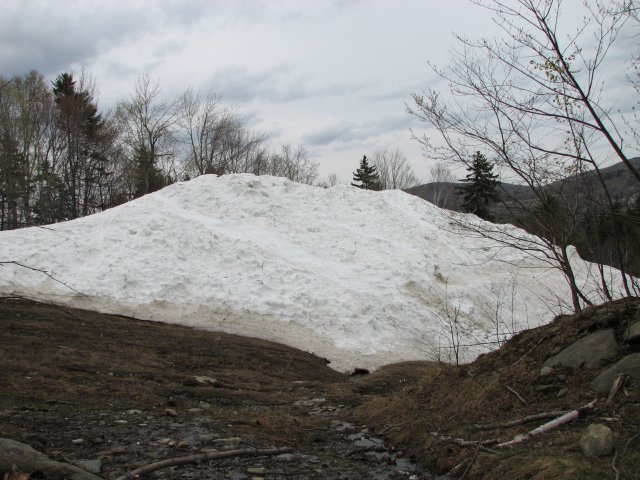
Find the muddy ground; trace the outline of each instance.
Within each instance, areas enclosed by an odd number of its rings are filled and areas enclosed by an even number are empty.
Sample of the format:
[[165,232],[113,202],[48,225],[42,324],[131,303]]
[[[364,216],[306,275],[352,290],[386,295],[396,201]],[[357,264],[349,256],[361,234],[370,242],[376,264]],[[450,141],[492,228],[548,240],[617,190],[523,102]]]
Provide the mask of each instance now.
[[[0,301],[0,436],[23,442],[53,458],[87,466],[106,478],[115,478],[125,472],[162,459],[212,451],[253,447],[293,447],[293,452],[277,456],[233,458],[194,466],[164,469],[153,474],[156,478],[381,479],[423,479],[431,477],[399,452],[385,446],[381,439],[354,420],[353,410],[367,394],[367,384],[361,378],[340,374],[328,367],[325,360],[279,344],[248,338],[29,302],[7,299]],[[406,368],[410,374],[385,383],[384,392],[390,392],[417,378],[421,369]]]
[[[23,442],[53,458],[82,466],[109,480],[141,466],[167,458],[242,448],[290,447],[293,451],[281,455],[233,458],[160,470],[148,475],[152,478],[291,479],[431,479],[448,472],[448,478],[487,479],[640,478],[640,395],[637,382],[627,383],[609,405],[587,388],[594,372],[556,370],[552,376],[540,377],[542,362],[587,332],[606,327],[622,332],[631,320],[640,318],[640,302],[620,302],[574,317],[561,317],[550,325],[519,334],[496,352],[483,356],[470,365],[453,366],[429,362],[413,362],[387,366],[370,375],[349,376],[335,372],[323,359],[285,346],[261,340],[12,299],[0,301],[0,436]],[[517,447],[503,449],[463,447],[441,439],[447,436],[474,441],[495,438],[505,440],[536,427],[535,423],[508,428],[478,429],[474,425],[501,422],[537,413],[577,408],[596,398],[597,406],[582,418]],[[607,423],[614,431],[615,457],[585,458],[578,445],[581,433],[589,422]]]

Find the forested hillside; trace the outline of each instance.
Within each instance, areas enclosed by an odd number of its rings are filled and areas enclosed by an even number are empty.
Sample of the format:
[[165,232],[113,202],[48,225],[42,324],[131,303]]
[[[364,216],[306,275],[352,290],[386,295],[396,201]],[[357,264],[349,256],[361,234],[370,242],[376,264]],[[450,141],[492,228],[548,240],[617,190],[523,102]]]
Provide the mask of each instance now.
[[249,173],[282,176],[303,183],[313,183],[318,175],[317,164],[311,160],[304,146],[285,144],[275,149],[266,144],[267,136],[250,130],[239,113],[222,104],[218,92],[188,89],[180,96],[167,101],[160,88],[147,74],[139,77],[134,90],[109,111],[101,110],[96,99],[96,87],[85,73],[78,78],[63,72],[50,85],[37,70],[8,79],[0,76],[0,229],[4,230],[69,220],[100,211],[157,190],[171,183],[204,174]]

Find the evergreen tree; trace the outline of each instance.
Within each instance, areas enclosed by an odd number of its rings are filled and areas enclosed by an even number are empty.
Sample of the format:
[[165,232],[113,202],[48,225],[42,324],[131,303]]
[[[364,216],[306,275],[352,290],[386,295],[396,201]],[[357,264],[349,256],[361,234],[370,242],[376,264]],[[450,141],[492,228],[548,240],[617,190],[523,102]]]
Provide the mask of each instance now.
[[473,155],[471,164],[467,167],[468,173],[467,177],[461,181],[466,184],[459,190],[464,194],[464,201],[461,208],[465,212],[474,214],[485,220],[491,221],[493,218],[489,211],[489,206],[491,202],[497,201],[499,197],[497,192],[498,178],[493,172],[493,166],[486,158],[483,154],[478,151]]
[[381,190],[381,187],[379,175],[375,165],[369,165],[366,154],[361,161],[358,169],[354,173],[353,178],[354,182],[360,182],[358,183],[351,183],[352,186],[368,190]]

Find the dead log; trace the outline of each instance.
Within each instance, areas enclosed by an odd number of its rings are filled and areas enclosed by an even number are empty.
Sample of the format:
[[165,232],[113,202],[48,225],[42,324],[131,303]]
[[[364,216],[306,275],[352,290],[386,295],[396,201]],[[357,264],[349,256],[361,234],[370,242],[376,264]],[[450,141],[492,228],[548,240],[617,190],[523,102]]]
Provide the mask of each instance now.
[[548,418],[556,418],[569,412],[566,410],[560,411],[544,412],[527,416],[522,418],[502,423],[484,424],[475,424],[473,428],[480,430],[484,430],[502,428],[508,428],[535,421]]
[[548,422],[525,434],[516,436],[512,440],[498,444],[494,447],[501,448],[511,446],[526,442],[533,437],[543,434],[556,428],[579,418],[587,411],[595,407],[596,399],[588,404],[578,409],[569,412],[549,422]]
[[[28,473],[36,471],[42,472],[47,479],[56,480],[102,480],[101,477],[92,474],[86,471],[69,464],[58,462],[35,450],[29,446],[13,440],[0,438],[0,472],[11,472],[14,467],[20,471]],[[8,476],[9,479],[13,477]]]
[[265,449],[249,448],[207,453],[168,459],[141,467],[125,474],[115,480],[131,480],[143,475],[162,469],[173,466],[189,464],[196,464],[211,460],[243,456],[259,456],[274,455],[291,452],[294,449],[287,447]]

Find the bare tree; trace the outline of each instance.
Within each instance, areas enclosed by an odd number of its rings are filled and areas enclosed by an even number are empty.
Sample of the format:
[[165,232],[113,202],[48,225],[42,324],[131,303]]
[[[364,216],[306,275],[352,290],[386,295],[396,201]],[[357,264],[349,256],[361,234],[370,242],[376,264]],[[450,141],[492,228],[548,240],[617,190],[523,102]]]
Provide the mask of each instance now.
[[417,185],[419,181],[408,162],[407,156],[397,148],[393,149],[387,148],[379,148],[374,151],[370,159],[372,164],[376,166],[379,174],[381,190],[392,189],[405,189]]
[[334,187],[339,183],[337,174],[333,173],[330,173],[326,178],[322,180],[317,182],[317,186],[325,189]]
[[140,196],[163,187],[167,182],[167,172],[175,158],[175,139],[173,130],[178,118],[178,109],[179,99],[166,101],[161,98],[161,90],[159,84],[153,81],[147,72],[138,77],[133,95],[126,101],[120,103],[117,108],[117,115],[120,131],[120,137],[129,162],[131,177],[131,195]]
[[280,146],[279,152],[273,154],[271,158],[270,165],[266,173],[272,175],[285,177],[295,182],[308,184],[310,185],[314,184],[318,176],[318,164],[308,156],[309,154],[305,146],[301,144],[295,146],[290,143],[286,143]]
[[449,198],[454,189],[452,184],[457,181],[449,168],[441,162],[437,162],[430,170],[430,179],[433,189],[433,198],[432,202],[439,207],[443,208],[447,208]]
[[[494,0],[487,5],[504,34],[500,39],[473,41],[458,36],[460,49],[452,54],[452,63],[447,69],[435,71],[450,84],[450,100],[445,101],[438,92],[431,90],[414,93],[407,111],[433,127],[443,142],[435,145],[428,136],[416,136],[431,157],[441,161],[456,161],[467,165],[475,150],[489,151],[501,170],[528,187],[537,201],[526,204],[513,197],[508,207],[544,222],[545,205],[550,205],[546,185],[593,169],[599,176],[599,169],[610,160],[621,160],[633,176],[640,181],[640,174],[623,150],[624,139],[609,106],[603,105],[602,84],[606,58],[629,16],[620,9],[585,8],[585,22],[576,32],[568,36],[559,30],[562,20],[562,2],[558,0],[518,0],[510,3]],[[579,310],[588,300],[576,283],[569,246],[557,231],[535,243],[530,237],[510,238],[503,236],[500,227],[474,226],[477,232],[516,247],[545,257],[564,274],[571,288],[574,309]],[[604,200],[612,206],[605,183],[601,180],[600,187]],[[627,295],[631,293],[621,258],[622,279]],[[555,223],[547,222],[549,228]]]

